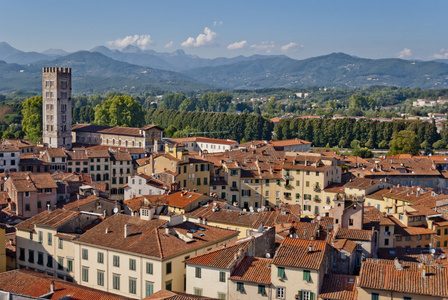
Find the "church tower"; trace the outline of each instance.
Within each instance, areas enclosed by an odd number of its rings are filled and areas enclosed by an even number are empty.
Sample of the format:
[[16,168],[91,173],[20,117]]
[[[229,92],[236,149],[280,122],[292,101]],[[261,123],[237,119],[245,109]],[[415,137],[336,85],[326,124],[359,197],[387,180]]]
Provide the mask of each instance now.
[[42,128],[43,142],[52,148],[62,148],[71,149],[72,145],[72,132],[71,134],[72,120],[71,87],[71,68],[53,67],[44,67],[42,75],[42,107],[43,111],[42,118],[43,124]]

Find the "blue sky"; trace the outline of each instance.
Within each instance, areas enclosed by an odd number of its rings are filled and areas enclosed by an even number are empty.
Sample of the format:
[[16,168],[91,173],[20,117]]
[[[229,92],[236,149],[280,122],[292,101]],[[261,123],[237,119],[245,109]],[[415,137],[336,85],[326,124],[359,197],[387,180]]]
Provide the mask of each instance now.
[[182,48],[186,53],[211,58],[223,56],[228,57],[257,54],[283,54],[299,59],[340,52],[367,58],[401,57],[407,59],[421,59],[448,58],[448,0],[378,0],[374,1],[312,0],[307,1],[293,0],[161,0],[107,1],[99,0],[45,1],[1,0],[0,5],[0,39],[23,51],[43,51],[50,48],[63,49],[67,51],[89,50],[99,44],[114,48],[121,48],[129,44],[162,52],[171,52]]

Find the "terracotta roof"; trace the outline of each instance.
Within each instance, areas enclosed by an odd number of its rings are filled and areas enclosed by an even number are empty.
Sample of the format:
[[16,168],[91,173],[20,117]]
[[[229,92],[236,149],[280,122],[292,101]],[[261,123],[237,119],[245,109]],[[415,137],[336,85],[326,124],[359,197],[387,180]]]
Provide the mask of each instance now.
[[171,138],[166,140],[168,140],[175,143],[195,142],[209,143],[218,144],[231,145],[238,144],[237,141],[228,139],[227,140],[221,139],[216,139],[201,137],[189,137],[185,138]]
[[110,154],[108,150],[98,149],[87,149],[86,152],[88,157],[91,158],[109,158],[110,156]]
[[8,144],[0,141],[0,152],[19,152],[20,150],[17,144]]
[[191,192],[187,192],[180,191],[167,195],[161,199],[167,202],[169,206],[177,207],[179,208],[183,208],[202,197],[204,198],[203,201],[207,201],[211,198],[202,194]]
[[0,191],[0,205],[2,205],[3,206],[8,204],[10,199],[10,198],[7,192],[3,191]]
[[142,196],[126,200],[124,200],[124,204],[133,212],[141,210],[139,209],[144,206],[149,207],[153,205],[159,205],[157,204],[164,202],[159,200],[165,196],[163,195],[142,195]]
[[404,235],[402,236],[411,235],[434,234],[437,232],[431,230],[424,226],[410,226],[408,227],[396,218],[394,216],[390,216],[390,218],[394,223],[395,228],[394,229],[394,234],[397,235]]
[[388,157],[377,162],[373,164],[365,164],[356,170],[368,176],[435,176],[439,176],[440,174],[435,165],[433,161],[427,158],[402,158]]
[[112,151],[110,152],[111,156],[111,159],[117,161],[132,161],[132,158],[129,152],[125,151]]
[[297,145],[310,144],[311,144],[311,142],[304,140],[299,139],[295,138],[297,139],[284,140],[270,141],[271,144],[275,147],[280,147]]
[[111,203],[115,203],[115,201],[96,196],[97,195],[91,195],[83,199],[68,203],[65,205],[63,207],[64,210],[73,210],[78,208],[83,205],[93,202],[101,200],[102,201],[110,202]]
[[11,172],[9,178],[17,191],[18,192],[37,191],[37,189],[53,188],[57,188],[57,184],[54,181],[49,173],[42,173],[20,172]]
[[51,211],[46,210],[16,225],[16,229],[30,231],[34,231],[34,225],[38,225],[53,228],[57,228],[69,220],[77,218],[80,212],[68,211],[59,209],[55,209],[57,210]]
[[[107,134],[123,135],[130,136],[142,137],[143,135],[143,131],[147,129],[142,130],[141,128],[125,127],[114,127],[97,125],[89,124],[76,124],[72,126],[72,131],[75,132],[91,132]],[[160,129],[160,127],[154,126],[155,127]]]
[[203,254],[187,259],[185,262],[189,264],[201,265],[206,266],[218,268],[227,269],[231,268],[235,263],[235,254],[237,254],[240,249],[245,250],[249,243],[246,237],[232,242],[227,245],[220,246],[209,251]]
[[148,157],[144,157],[144,158],[137,159],[136,162],[139,166],[142,166],[150,163],[150,159]]
[[337,239],[332,241],[332,246],[336,249],[340,250],[344,250],[350,253],[353,253],[355,250],[358,244],[350,240],[346,239]]
[[55,300],[70,297],[70,299],[95,299],[102,300],[125,299],[132,299],[121,296],[72,283],[58,278],[26,269],[7,271],[0,274],[0,285],[2,290],[33,297],[38,297],[43,295],[49,293],[51,282],[54,282],[54,293],[50,296],[45,298]]
[[67,157],[68,155],[68,160],[88,160],[88,155],[87,157],[86,151],[66,151]]
[[[420,267],[418,263],[412,262],[395,262],[402,266],[402,270],[397,270],[393,260],[373,259],[367,259],[361,267],[358,286],[364,288],[400,292],[408,294],[425,295],[444,297],[448,297],[448,285],[446,284],[448,280],[448,269],[444,267],[440,268],[436,265]],[[427,269],[426,276],[423,276],[423,269]]]
[[362,189],[364,190],[369,187],[377,185],[381,185],[383,182],[379,180],[370,179],[366,178],[355,178],[345,184],[345,188],[353,188]]
[[364,209],[363,225],[363,229],[370,230],[374,229],[379,231],[381,225],[388,226],[393,226],[395,223],[391,221],[389,217],[384,213],[382,213],[376,208],[372,206],[365,206]]
[[361,241],[372,241],[373,234],[373,230],[348,229],[350,228],[339,228],[339,229],[335,237],[337,239],[345,239]]
[[271,284],[271,269],[270,265],[273,259],[265,258],[258,258],[250,256],[246,256],[239,265],[234,271],[229,278],[231,280],[245,281],[266,284]]
[[217,298],[212,298],[200,296],[193,295],[179,292],[176,292],[164,290],[161,290],[145,298],[142,299],[145,300],[163,300],[167,299],[172,300],[188,300],[207,299],[215,299]]
[[286,223],[281,223],[275,225],[277,235],[284,237],[289,236],[292,232],[300,238],[303,239],[310,240],[316,237],[317,231],[319,227],[319,223],[304,222],[300,222]]
[[319,298],[326,299],[349,300],[354,300],[358,299],[358,294],[356,286],[357,277],[353,276],[337,274],[324,274],[323,284],[321,290],[319,294]]
[[[230,230],[186,222],[170,227],[169,230],[170,234],[167,234],[165,228],[161,228],[167,221],[159,219],[154,219],[149,221],[138,218],[120,214],[116,214],[108,218],[98,225],[88,231],[75,241],[75,243],[88,244],[129,252],[162,259],[168,257],[175,256],[183,252],[215,243],[221,240],[234,238],[238,235],[237,231]],[[124,225],[129,224],[130,235],[124,238]],[[187,237],[187,234],[192,236],[191,240],[186,238],[183,240],[179,237]],[[105,234],[107,228],[108,234]]]
[[63,157],[67,157],[66,152],[65,154],[65,149],[61,148],[48,148],[47,147],[46,152],[50,158],[54,158],[58,157],[62,158]]
[[[313,240],[306,240],[286,237],[280,246],[273,260],[273,264],[283,266],[288,266],[297,268],[312,269],[317,270],[321,268],[326,256],[329,251],[329,246],[325,241]],[[311,251],[309,251],[309,247],[311,244]]]

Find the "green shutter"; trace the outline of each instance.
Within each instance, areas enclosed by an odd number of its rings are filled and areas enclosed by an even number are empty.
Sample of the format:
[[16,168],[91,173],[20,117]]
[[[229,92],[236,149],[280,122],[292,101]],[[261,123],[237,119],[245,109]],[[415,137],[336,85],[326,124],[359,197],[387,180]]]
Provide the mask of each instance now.
[[310,292],[310,300],[314,300],[314,293],[312,292]]
[[284,267],[278,267],[278,277],[280,278],[284,278],[285,276],[285,271]]
[[297,299],[301,300],[302,296],[302,291],[300,290],[299,289],[298,294],[299,298]]

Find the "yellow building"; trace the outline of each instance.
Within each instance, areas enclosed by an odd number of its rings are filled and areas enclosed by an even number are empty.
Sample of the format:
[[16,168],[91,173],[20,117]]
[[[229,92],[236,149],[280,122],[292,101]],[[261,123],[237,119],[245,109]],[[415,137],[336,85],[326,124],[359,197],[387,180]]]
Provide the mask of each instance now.
[[210,189],[210,179],[211,163],[198,156],[191,155],[182,145],[175,144],[171,144],[165,147],[165,153],[152,155],[146,160],[144,164],[140,165],[137,169],[138,174],[142,173],[151,176],[158,173],[169,171],[175,173],[175,180],[179,185],[180,189],[192,190],[202,194],[208,194]]

